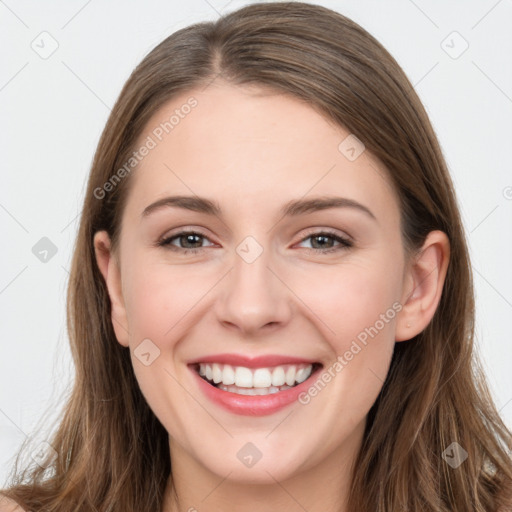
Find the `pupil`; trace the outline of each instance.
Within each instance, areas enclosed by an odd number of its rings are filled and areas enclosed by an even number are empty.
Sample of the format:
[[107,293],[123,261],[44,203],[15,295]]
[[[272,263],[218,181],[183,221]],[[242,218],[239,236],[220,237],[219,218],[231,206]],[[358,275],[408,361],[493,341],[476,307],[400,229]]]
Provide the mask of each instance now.
[[[325,242],[327,239],[328,241],[329,236],[323,235],[319,235],[313,238],[316,240],[323,240]],[[326,245],[324,244],[320,244],[321,247]]]
[[[195,237],[196,239],[199,238],[199,235],[191,234],[187,234],[189,235],[185,235],[186,244],[187,243],[195,244],[193,240]],[[198,243],[197,240],[195,243]]]

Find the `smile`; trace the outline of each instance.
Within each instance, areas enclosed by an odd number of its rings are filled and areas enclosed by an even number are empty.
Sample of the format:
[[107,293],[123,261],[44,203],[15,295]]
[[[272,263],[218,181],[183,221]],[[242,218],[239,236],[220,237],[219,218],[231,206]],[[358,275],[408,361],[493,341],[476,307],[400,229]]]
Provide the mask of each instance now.
[[[231,413],[239,415],[254,416],[270,415],[298,401],[298,396],[310,386],[310,382],[316,378],[323,367],[321,363],[299,360],[291,362],[289,357],[266,357],[249,359],[238,356],[223,356],[224,363],[216,362],[212,357],[208,357],[208,362],[199,360],[188,364],[197,384],[198,390],[212,403]],[[248,366],[238,366],[236,363],[242,360]]]
[[289,364],[272,367],[254,368],[217,363],[199,363],[196,368],[200,376],[210,384],[225,391],[242,395],[266,395],[276,393],[293,387],[303,382],[311,375],[317,364]]

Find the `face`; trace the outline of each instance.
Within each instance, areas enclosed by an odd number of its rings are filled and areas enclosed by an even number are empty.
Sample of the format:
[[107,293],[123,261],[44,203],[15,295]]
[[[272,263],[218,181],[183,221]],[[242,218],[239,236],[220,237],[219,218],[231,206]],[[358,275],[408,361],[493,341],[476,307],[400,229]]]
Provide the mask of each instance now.
[[[361,439],[366,417],[384,383],[400,323],[402,305],[411,289],[406,284],[398,201],[385,169],[349,132],[329,122],[310,106],[288,96],[214,82],[204,90],[196,90],[173,99],[148,122],[137,148],[151,140],[155,143],[129,178],[133,180],[123,216],[118,253],[109,260],[107,281],[112,302],[113,323],[119,343],[130,349],[135,375],[149,405],[169,433],[171,454],[212,473],[247,482],[282,480],[326,462],[350,455]],[[320,202],[290,207],[296,201],[341,199],[338,204],[319,208]],[[160,126],[179,110],[181,115],[168,134]],[[236,393],[232,385],[240,389],[258,388],[257,396]],[[180,203],[162,199],[182,195],[193,199]],[[220,210],[212,214],[200,200],[205,199]],[[183,108],[192,95],[198,103],[192,108]],[[225,388],[206,382],[205,378],[221,380]]]

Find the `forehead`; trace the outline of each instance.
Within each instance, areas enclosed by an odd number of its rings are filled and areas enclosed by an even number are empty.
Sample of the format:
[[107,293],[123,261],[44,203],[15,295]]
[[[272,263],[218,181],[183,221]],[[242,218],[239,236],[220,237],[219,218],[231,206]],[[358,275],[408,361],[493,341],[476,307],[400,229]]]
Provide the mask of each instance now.
[[[242,87],[215,82],[205,89],[192,90],[170,100],[152,116],[138,140],[135,148],[148,147],[131,176],[133,181],[126,209],[138,217],[149,203],[169,195],[196,195],[215,199],[227,213],[237,216],[242,213],[263,215],[277,211],[285,202],[306,196],[325,195],[344,196],[371,206],[374,213],[388,216],[392,222],[399,217],[398,202],[386,169],[366,149],[357,158],[357,154],[362,148],[348,131],[330,121],[305,102],[290,96],[252,86]],[[355,144],[355,152],[347,153],[347,147]]]

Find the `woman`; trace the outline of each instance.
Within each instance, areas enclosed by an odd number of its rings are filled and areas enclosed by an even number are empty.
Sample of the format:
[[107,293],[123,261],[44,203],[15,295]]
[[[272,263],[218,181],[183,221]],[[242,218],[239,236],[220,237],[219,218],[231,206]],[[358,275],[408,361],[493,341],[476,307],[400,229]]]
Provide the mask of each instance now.
[[77,378],[58,431],[50,441],[54,460],[33,469],[25,480],[5,490],[4,509],[17,503],[25,510],[72,511],[296,510],[321,511],[510,511],[512,490],[511,434],[495,410],[473,349],[474,306],[470,262],[451,179],[426,112],[399,65],[375,39],[354,22],[323,7],[295,2],[250,5],[217,20],[181,29],[157,46],[137,67],[123,89],[100,140],[89,179],[69,282],[68,324]]

